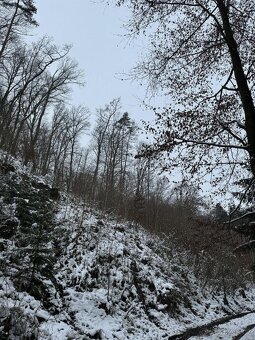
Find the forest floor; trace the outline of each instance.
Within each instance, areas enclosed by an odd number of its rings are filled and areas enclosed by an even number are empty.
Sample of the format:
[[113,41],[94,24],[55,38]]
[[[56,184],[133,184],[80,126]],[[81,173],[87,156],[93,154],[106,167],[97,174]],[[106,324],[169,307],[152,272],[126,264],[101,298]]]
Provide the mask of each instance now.
[[[227,340],[232,339],[255,339],[254,284],[249,284],[245,289],[237,289],[228,296],[228,304],[224,303],[224,295],[221,291],[214,292],[195,275],[189,253],[177,251],[174,245],[136,225],[129,221],[123,221],[112,214],[103,212],[63,193],[58,201],[51,198],[52,190],[43,178],[33,176],[16,161],[12,161],[9,171],[0,171],[0,197],[1,221],[0,254],[1,265],[0,272],[0,339],[77,340],[99,339],[108,340],[215,339]],[[32,259],[30,249],[35,249],[33,235],[41,240],[41,259],[48,262],[48,254],[54,254],[54,264],[50,276],[39,266],[37,272],[37,281],[44,290],[36,290],[26,286],[28,275],[31,271]],[[47,228],[42,237],[37,233],[41,222]],[[52,223],[48,226],[51,216],[46,216],[50,206],[54,207],[52,214]],[[5,228],[13,220],[13,232]],[[19,253],[27,255],[15,258]],[[50,236],[54,238],[54,246]]]
[[189,339],[193,340],[198,339],[204,340],[208,339],[215,340],[221,339],[226,340],[255,340],[255,312],[245,312],[230,316],[224,317],[220,319],[198,327],[191,328],[182,333],[174,335],[169,337],[169,340],[184,340]]

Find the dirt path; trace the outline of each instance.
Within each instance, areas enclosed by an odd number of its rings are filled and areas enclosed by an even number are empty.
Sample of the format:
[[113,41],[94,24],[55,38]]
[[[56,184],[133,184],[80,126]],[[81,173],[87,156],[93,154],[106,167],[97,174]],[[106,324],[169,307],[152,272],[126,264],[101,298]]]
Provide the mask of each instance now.
[[247,333],[254,328],[255,328],[255,324],[250,324],[252,325],[248,325],[241,333],[234,337],[233,336],[233,340],[239,340]]
[[[185,332],[171,336],[167,339],[170,340],[186,340],[194,336],[205,335],[213,332],[214,327],[225,324],[232,320],[237,319],[239,319],[249,314],[251,314],[255,312],[255,311],[248,311],[250,312],[245,312],[235,315],[228,316],[211,322],[207,324],[200,326],[188,329]],[[233,340],[237,340],[241,339],[243,335],[244,335],[248,332],[255,327],[255,324],[251,324],[246,327],[241,333],[233,338]]]

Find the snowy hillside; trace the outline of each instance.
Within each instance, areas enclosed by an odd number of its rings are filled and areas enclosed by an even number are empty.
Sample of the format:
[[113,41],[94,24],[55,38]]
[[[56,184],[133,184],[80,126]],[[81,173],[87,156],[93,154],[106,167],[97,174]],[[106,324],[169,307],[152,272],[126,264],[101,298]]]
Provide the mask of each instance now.
[[0,167],[0,219],[0,339],[50,339],[54,340],[75,339],[165,339],[195,326],[205,324],[229,314],[254,309],[253,290],[237,290],[234,296],[228,299],[228,305],[224,303],[223,294],[210,291],[200,283],[193,273],[188,254],[178,253],[168,241],[152,235],[143,229],[129,222],[120,221],[114,216],[99,211],[63,194],[59,195],[58,191],[46,183],[44,179],[33,176],[15,160],[10,159],[4,161],[2,156]]

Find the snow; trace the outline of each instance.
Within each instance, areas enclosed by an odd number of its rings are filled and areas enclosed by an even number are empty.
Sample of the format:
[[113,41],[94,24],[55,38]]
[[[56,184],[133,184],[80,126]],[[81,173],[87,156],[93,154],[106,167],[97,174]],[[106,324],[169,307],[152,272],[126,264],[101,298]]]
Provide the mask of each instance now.
[[[219,292],[214,295],[197,279],[188,263],[188,254],[178,252],[166,241],[129,222],[125,221],[80,202],[69,196],[63,196],[62,201],[55,203],[58,211],[55,217],[56,223],[61,231],[60,238],[66,239],[66,245],[62,251],[55,268],[55,280],[62,289],[62,294],[54,288],[53,282],[44,280],[49,288],[53,309],[47,308],[44,303],[24,292],[18,292],[13,285],[11,277],[2,277],[0,271],[0,306],[8,311],[17,306],[24,314],[36,321],[39,340],[88,339],[98,336],[99,339],[140,340],[168,339],[171,335],[178,334],[192,327],[205,324],[229,314],[234,314],[244,310],[252,310],[254,306],[254,286],[250,286],[244,299],[238,291],[229,300],[229,306],[223,305],[223,294]],[[211,334],[192,338],[195,339],[230,339],[255,321],[255,313],[239,318],[214,328]],[[46,182],[43,178],[30,175],[28,171],[18,161],[13,160],[16,171],[15,181],[21,180],[19,174],[27,174],[33,181]],[[15,205],[2,207],[15,218]],[[254,331],[250,330],[244,339],[254,339]]]
[[[104,339],[163,339],[180,332],[191,326],[203,324],[226,314],[222,309],[222,295],[215,299],[207,292],[202,293],[196,279],[187,267],[181,265],[175,256],[167,262],[160,255],[160,251],[154,252],[159,243],[156,237],[149,234],[141,228],[137,230],[133,225],[127,222],[118,222],[110,216],[104,216],[103,222],[99,211],[88,208],[85,214],[75,205],[70,204],[61,210],[58,215],[59,220],[64,219],[72,232],[72,239],[75,244],[70,244],[67,249],[68,262],[61,270],[60,276],[67,286],[65,292],[68,296],[68,309],[75,317],[75,325],[86,334],[92,335],[99,332]],[[159,297],[165,294],[175,294],[179,303],[179,311],[177,315],[169,307],[168,303],[161,303]],[[142,301],[137,298],[137,289],[133,282],[135,269],[139,271],[139,280],[145,293]],[[99,270],[97,276],[102,276],[101,287],[89,287],[94,284],[91,275],[95,269]],[[187,305],[189,298],[194,299],[192,293],[196,293],[197,301],[191,301],[194,312],[193,314],[188,306],[183,305],[182,296],[187,293]],[[74,219],[80,224],[79,216],[84,216],[82,227],[83,232],[79,232],[73,224]],[[128,297],[130,292],[135,296],[124,309],[121,297]],[[82,287],[85,281],[87,285],[87,290],[77,292],[77,288]],[[71,281],[76,283],[76,287],[67,288]],[[124,279],[125,284],[120,290],[120,284]],[[131,268],[135,261],[137,268]],[[118,282],[115,288],[112,282]],[[104,223],[98,225],[99,220]],[[155,245],[153,250],[150,245]],[[230,309],[235,306],[230,304]]]
[[46,323],[48,324],[43,324],[40,328],[39,338],[37,339],[45,340],[52,339],[56,340],[77,339],[75,333],[70,326],[63,322],[58,322],[50,320]]
[[[243,333],[248,326],[253,325],[254,325],[255,328],[255,313],[252,313],[245,316],[230,321],[226,323],[213,328],[213,330],[207,334],[199,336],[190,337],[190,340],[194,340],[198,339],[202,340],[205,339],[215,340],[224,339],[224,340],[228,339],[232,339],[237,336]],[[254,329],[243,335],[240,339],[245,340],[254,340],[255,338],[255,329]]]
[[252,330],[248,332],[243,336],[242,337],[241,339],[244,340],[254,340],[255,338],[255,329],[252,329]]

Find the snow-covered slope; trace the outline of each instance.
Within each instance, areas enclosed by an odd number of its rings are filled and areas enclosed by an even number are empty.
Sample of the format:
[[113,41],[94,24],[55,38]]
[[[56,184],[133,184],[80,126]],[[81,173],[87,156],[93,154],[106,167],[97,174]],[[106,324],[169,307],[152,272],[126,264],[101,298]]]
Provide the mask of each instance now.
[[[202,286],[188,266],[187,254],[178,252],[164,239],[151,235],[140,227],[128,222],[121,221],[112,215],[101,212],[68,196],[62,195],[61,200],[57,199],[56,190],[47,185],[44,179],[30,175],[17,161],[8,159],[8,164],[14,167],[6,170],[7,162],[0,163],[1,203],[1,228],[7,225],[8,220],[16,221],[13,225],[13,232],[1,235],[0,246],[1,263],[0,270],[0,321],[1,339],[50,339],[54,340],[75,339],[165,339],[192,326],[206,323],[229,313],[252,309],[254,304],[252,288],[244,294],[238,291],[226,307],[221,294],[213,295]],[[23,242],[29,238],[24,225],[30,228],[34,239]],[[16,254],[26,254],[17,261],[12,256]],[[38,284],[39,289],[26,285],[28,281],[34,285]],[[35,250],[40,255],[35,263],[34,256]],[[36,240],[40,240],[37,247],[32,247]],[[12,198],[4,197],[11,192]],[[36,222],[31,221],[34,215]],[[32,273],[34,280],[30,280]],[[51,214],[46,216],[50,209]]]

